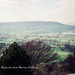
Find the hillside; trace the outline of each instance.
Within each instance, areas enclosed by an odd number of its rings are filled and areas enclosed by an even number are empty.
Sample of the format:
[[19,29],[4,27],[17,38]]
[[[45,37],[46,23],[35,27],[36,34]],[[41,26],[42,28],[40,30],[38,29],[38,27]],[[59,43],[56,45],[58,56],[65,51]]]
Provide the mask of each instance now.
[[69,26],[61,23],[55,22],[50,22],[36,21],[29,21],[25,22],[12,22],[4,23],[0,23],[0,42],[4,42],[15,41],[20,40],[18,41],[30,38],[35,38],[36,36],[36,39],[38,35],[52,34],[57,33],[66,32],[70,31],[71,32],[75,32],[75,26]]
[[75,26],[75,23],[70,23],[67,25],[74,26]]
[[50,22],[36,21],[30,21],[26,22],[14,22],[4,23],[0,23],[0,28],[1,30],[3,26],[5,30],[5,28],[12,29],[14,26],[15,28],[24,29],[29,31],[33,31],[40,30],[41,32],[48,33],[56,33],[68,31],[75,31],[75,26],[69,26],[61,23],[55,22]]

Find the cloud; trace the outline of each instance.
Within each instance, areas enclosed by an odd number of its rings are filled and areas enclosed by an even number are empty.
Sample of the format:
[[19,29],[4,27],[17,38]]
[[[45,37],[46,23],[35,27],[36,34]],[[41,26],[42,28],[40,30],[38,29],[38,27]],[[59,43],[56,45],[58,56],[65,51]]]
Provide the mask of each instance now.
[[63,22],[68,23],[69,22],[73,22],[74,24],[75,20],[75,0],[59,0],[58,2],[54,3],[57,7],[58,5],[58,9],[56,9],[53,11],[57,13],[55,14],[59,17],[56,19],[58,19]]
[[21,5],[25,6],[29,4],[27,3],[31,3],[29,2],[33,3],[37,1],[38,0],[0,0],[0,6],[5,6],[9,5],[7,6],[12,5],[21,6]]
[[28,11],[27,13],[27,8],[30,3],[34,3],[38,1],[36,0],[0,0],[0,22],[7,21],[15,21],[22,20],[26,19],[28,14],[27,15]]
[[60,0],[58,3],[61,7],[65,9],[65,8],[68,9],[72,9],[73,8],[74,10],[75,4],[75,0]]
[[28,20],[36,20],[53,21],[51,20],[59,22],[66,23],[70,22],[75,23],[75,13],[74,15],[75,11],[75,0],[0,0],[0,21],[13,21]]

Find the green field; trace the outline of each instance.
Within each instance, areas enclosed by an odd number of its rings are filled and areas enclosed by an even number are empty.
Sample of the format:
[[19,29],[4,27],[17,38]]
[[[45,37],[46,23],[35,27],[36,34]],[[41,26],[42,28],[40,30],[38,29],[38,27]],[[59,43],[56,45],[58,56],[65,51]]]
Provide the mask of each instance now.
[[1,23],[0,26],[0,43],[4,43],[9,44],[13,43],[14,41],[22,43],[23,42],[29,41],[32,40],[38,40],[38,39],[43,41],[44,42],[48,44],[53,48],[54,48],[54,51],[59,54],[60,58],[59,61],[60,59],[60,61],[65,59],[68,55],[69,53],[70,55],[70,52],[66,50],[65,51],[61,51],[60,47],[64,47],[65,44],[75,45],[75,26],[69,26],[62,24],[54,22],[47,23],[43,22],[36,22],[38,23],[34,22],[24,22],[20,23],[6,23],[2,25]]

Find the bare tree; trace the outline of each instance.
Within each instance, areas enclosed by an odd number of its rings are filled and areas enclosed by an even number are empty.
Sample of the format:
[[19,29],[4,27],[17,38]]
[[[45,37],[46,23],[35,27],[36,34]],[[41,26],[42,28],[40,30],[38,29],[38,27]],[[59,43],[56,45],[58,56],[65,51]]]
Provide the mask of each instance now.
[[51,49],[51,46],[46,43],[42,42],[44,41],[36,40],[31,40],[33,41],[26,42],[25,44],[21,44],[23,45],[21,46],[26,48],[28,53],[31,54],[32,59],[31,64],[32,62],[32,65],[40,64],[41,63],[49,63],[49,62],[57,59],[58,58],[58,54],[57,53],[53,53],[55,52]]

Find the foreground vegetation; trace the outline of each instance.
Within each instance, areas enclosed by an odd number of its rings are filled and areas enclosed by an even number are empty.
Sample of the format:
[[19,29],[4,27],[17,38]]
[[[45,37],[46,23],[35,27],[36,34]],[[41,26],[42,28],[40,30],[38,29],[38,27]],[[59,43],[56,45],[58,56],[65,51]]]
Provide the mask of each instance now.
[[[75,46],[73,45],[67,45],[67,44],[62,47],[63,46],[59,46],[58,48],[51,47],[49,44],[49,43],[43,41],[37,40],[33,40],[31,41],[25,42],[17,44],[16,42],[15,42],[10,45],[9,45],[10,46],[6,48],[7,45],[3,44],[3,45],[6,45],[2,47],[5,47],[4,49],[1,48],[3,52],[3,55],[1,55],[0,60],[0,67],[1,65],[0,71],[0,75],[65,75],[69,73],[75,73],[75,51],[74,53]],[[65,52],[69,52],[65,57],[61,58],[61,57]],[[59,51],[64,53],[60,54],[59,52],[57,52],[60,47],[60,49],[63,48],[63,50]],[[70,47],[70,50],[66,48]],[[54,50],[55,48],[56,50],[56,51]],[[65,51],[66,50],[68,51]]]

